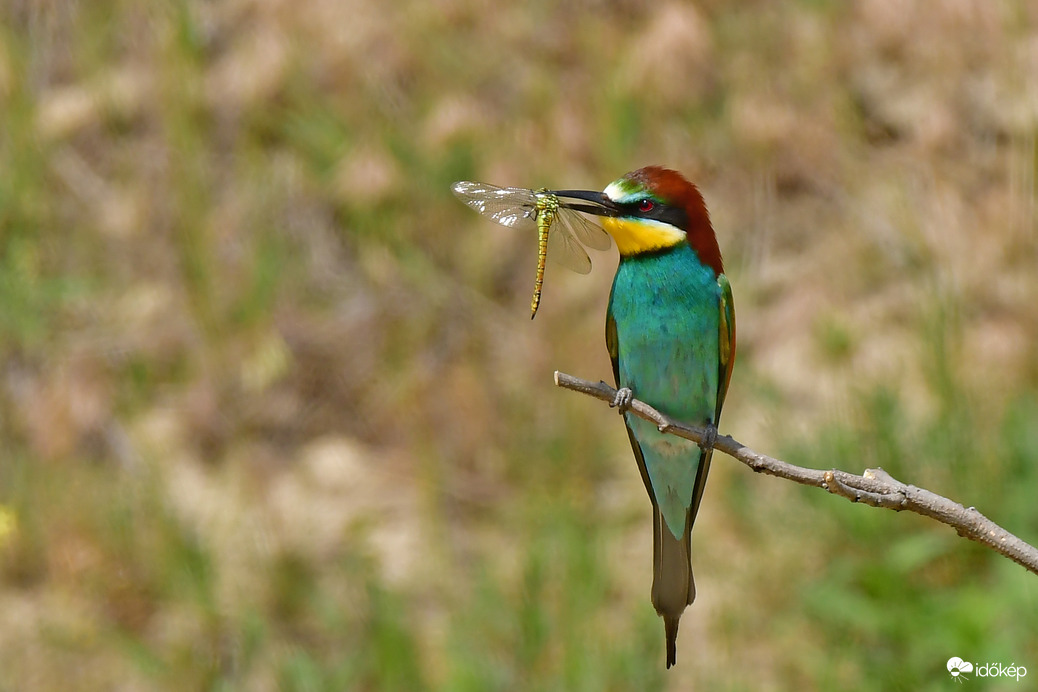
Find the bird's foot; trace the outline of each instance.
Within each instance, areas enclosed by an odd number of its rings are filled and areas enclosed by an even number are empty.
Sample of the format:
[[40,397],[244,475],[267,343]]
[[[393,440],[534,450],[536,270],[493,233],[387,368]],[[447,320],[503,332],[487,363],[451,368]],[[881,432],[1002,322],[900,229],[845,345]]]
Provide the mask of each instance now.
[[622,415],[629,409],[633,397],[633,393],[631,389],[627,387],[621,387],[617,391],[613,401],[610,403],[610,407],[617,408],[619,413]]
[[698,445],[703,452],[707,452],[712,451],[718,438],[718,429],[712,424],[707,424],[705,427],[705,431]]

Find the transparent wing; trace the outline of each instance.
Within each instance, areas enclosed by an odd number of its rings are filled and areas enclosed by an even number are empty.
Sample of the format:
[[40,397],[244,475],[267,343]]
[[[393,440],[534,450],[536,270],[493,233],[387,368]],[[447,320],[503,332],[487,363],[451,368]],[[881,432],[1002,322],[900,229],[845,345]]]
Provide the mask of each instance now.
[[547,246],[547,257],[551,261],[581,274],[586,274],[590,272],[592,265],[591,261],[587,253],[575,239],[566,221],[567,213],[559,215],[549,232]]
[[464,181],[452,184],[452,190],[456,197],[469,207],[486,217],[504,226],[531,229],[536,228],[536,196],[533,190],[509,187],[504,188],[484,183]]
[[608,250],[611,244],[609,234],[598,225],[579,212],[563,208],[560,211],[558,223],[568,230],[585,246],[598,250]]

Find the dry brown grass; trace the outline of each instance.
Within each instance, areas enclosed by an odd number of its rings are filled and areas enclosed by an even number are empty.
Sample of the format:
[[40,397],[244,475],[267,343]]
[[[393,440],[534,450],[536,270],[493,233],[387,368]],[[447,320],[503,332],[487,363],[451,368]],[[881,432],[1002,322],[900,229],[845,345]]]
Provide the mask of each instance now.
[[[701,598],[684,619],[677,670],[661,678],[662,636],[648,606],[647,509],[620,424],[596,407],[550,387],[552,369],[607,378],[601,325],[613,259],[601,254],[587,279],[549,270],[543,307],[532,325],[524,316],[532,281],[533,241],[489,226],[454,203],[446,186],[461,177],[525,186],[600,187],[626,170],[655,162],[680,168],[700,182],[719,233],[738,302],[740,354],[723,427],[760,449],[822,439],[825,426],[856,421],[875,388],[896,391],[908,423],[945,411],[950,377],[992,426],[1038,383],[1037,252],[1038,13],[1031,2],[864,0],[846,5],[826,2],[516,4],[243,0],[157,3],[16,1],[0,11],[0,348],[0,507],[13,529],[0,529],[0,689],[185,689],[226,685],[248,689],[438,687],[590,687],[824,689],[848,683],[879,660],[848,645],[828,653],[820,616],[791,617],[782,608],[798,580],[841,571],[822,555],[829,545],[789,537],[827,519],[827,508],[803,508],[796,492],[719,461],[696,537]],[[545,603],[549,645],[510,663],[528,600]],[[582,584],[574,549],[584,543],[600,567],[601,602],[571,605]],[[793,643],[849,662],[818,666],[789,652]],[[948,585],[970,582],[966,563],[939,566]],[[955,483],[955,474],[923,467],[921,477]],[[1026,642],[1004,652],[1021,662]],[[761,628],[762,611],[784,624]]]

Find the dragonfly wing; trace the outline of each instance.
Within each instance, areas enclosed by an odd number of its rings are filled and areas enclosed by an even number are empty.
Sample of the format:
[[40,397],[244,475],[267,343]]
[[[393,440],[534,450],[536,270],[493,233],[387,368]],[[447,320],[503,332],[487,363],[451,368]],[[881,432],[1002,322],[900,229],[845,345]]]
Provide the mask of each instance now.
[[592,265],[591,261],[586,252],[574,238],[571,229],[566,221],[567,214],[561,214],[549,232],[547,252],[548,259],[569,269],[582,274],[586,274],[590,272]]
[[560,221],[568,227],[576,238],[585,246],[598,250],[609,250],[611,243],[609,234],[598,225],[580,213],[573,210],[563,209],[560,214]]
[[459,181],[452,186],[453,193],[465,204],[482,215],[504,226],[520,228],[536,228],[536,196],[532,190],[522,188],[500,187],[484,183],[465,181]]

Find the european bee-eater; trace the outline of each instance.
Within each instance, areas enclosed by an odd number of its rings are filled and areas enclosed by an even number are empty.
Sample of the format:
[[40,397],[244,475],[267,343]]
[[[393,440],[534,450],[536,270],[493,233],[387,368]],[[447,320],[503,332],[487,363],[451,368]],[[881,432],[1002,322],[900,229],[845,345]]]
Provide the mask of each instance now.
[[606,341],[619,394],[617,398],[641,475],[653,507],[653,572],[652,603],[665,624],[667,669],[676,662],[676,641],[679,619],[696,594],[691,565],[691,530],[700,505],[711,460],[712,438],[700,446],[688,440],[659,432],[656,426],[624,410],[632,395],[677,420],[708,427],[713,439],[731,376],[735,353],[735,319],[731,287],[724,273],[721,254],[700,190],[679,173],[656,165],[630,172],[598,192],[574,190],[553,192],[561,198],[572,198],[593,203],[568,206],[602,216],[602,226],[614,239],[621,254],[606,314]]

